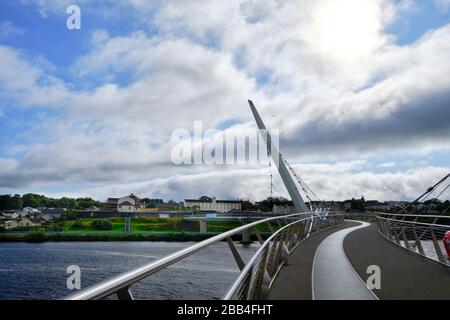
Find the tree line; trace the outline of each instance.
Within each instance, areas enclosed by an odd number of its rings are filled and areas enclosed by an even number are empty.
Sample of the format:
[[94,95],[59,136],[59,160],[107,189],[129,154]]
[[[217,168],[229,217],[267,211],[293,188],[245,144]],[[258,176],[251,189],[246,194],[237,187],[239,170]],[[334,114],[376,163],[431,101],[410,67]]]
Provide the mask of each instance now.
[[70,209],[81,210],[86,209],[92,206],[101,207],[104,205],[101,202],[94,200],[91,198],[69,198],[65,197],[58,199],[54,198],[50,198],[43,195],[32,194],[30,193],[22,196],[18,194],[12,195],[0,195],[0,210],[16,210],[28,207],[36,208],[40,207],[55,208],[65,208]]

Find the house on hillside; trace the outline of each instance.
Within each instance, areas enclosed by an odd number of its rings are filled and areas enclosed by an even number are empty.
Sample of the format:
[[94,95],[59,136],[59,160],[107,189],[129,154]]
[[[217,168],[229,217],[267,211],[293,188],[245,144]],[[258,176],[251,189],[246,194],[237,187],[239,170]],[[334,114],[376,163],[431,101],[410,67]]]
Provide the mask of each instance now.
[[8,230],[11,229],[15,228],[19,226],[19,223],[15,220],[9,220],[5,222],[3,226],[4,226],[4,228]]
[[21,227],[34,227],[41,226],[41,223],[32,220],[28,218],[23,218],[18,221],[18,226]]
[[43,214],[52,216],[54,218],[58,218],[62,215],[68,210],[64,208],[39,208],[39,209]]
[[134,213],[142,211],[140,210],[144,208],[145,208],[144,203],[136,196],[132,194],[129,196],[123,197],[118,199],[118,203],[117,210],[121,213]]
[[106,202],[103,207],[105,209],[103,210],[118,211],[118,204],[119,198],[108,198]]
[[2,213],[1,211],[0,217],[5,220],[14,220],[18,218],[19,218],[19,216],[16,211],[3,211]]
[[41,211],[37,209],[29,207],[26,207],[19,211],[18,212],[19,216],[23,217],[37,215],[41,214]]

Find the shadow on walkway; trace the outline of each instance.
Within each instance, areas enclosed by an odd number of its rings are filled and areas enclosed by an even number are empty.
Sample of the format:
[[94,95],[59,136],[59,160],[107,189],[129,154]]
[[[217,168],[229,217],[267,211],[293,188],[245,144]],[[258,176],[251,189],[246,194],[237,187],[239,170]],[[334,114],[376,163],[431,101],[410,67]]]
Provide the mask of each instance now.
[[311,280],[313,259],[317,248],[323,240],[333,233],[337,231],[356,226],[359,223],[347,222],[344,225],[317,233],[304,241],[294,250],[289,259],[289,265],[283,267],[275,279],[269,294],[268,300],[312,300],[312,295]]
[[378,265],[381,269],[381,289],[373,291],[380,299],[397,300],[430,299],[450,299],[450,268],[444,266],[399,247],[378,234],[376,224],[373,224],[366,228],[354,231],[348,235],[344,241],[344,250],[355,271],[365,280],[369,276],[366,272],[368,266],[373,265]]

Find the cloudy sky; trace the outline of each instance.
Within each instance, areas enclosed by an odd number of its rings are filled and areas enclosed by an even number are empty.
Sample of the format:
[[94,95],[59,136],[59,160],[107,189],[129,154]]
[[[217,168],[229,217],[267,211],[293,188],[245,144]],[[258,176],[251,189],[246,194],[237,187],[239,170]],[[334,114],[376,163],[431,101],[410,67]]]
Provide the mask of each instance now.
[[[171,134],[178,127],[193,131],[194,121],[202,121],[205,128],[237,133],[256,127],[246,100],[253,99],[268,127],[280,130],[282,152],[303,178],[322,199],[343,199],[362,196],[382,200],[412,199],[446,174],[450,165],[450,0],[444,0],[228,0],[101,0],[3,0],[0,4],[0,193],[40,193],[52,196],[90,196],[100,200],[133,192],[141,196],[180,200],[205,194],[225,198],[263,199],[269,195],[270,183],[267,161],[247,166],[177,166],[171,162]],[[72,3],[81,7],[81,30],[68,30],[66,9]],[[275,177],[275,195],[286,195],[280,179]]]

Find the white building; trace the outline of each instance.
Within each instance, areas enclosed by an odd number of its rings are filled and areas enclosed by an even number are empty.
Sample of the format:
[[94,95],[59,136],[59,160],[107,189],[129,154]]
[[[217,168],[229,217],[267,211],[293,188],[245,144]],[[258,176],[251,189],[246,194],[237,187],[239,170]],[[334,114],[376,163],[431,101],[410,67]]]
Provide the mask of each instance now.
[[42,212],[37,209],[29,207],[26,207],[19,211],[18,212],[19,216],[21,217],[25,217],[34,215],[38,215]]
[[32,227],[41,226],[41,224],[36,222],[34,222],[27,218],[22,218],[18,223],[20,227]]
[[15,220],[9,220],[4,223],[4,227],[7,229],[11,229],[15,228],[19,226],[19,223]]
[[2,219],[9,220],[13,220],[19,218],[19,215],[15,212],[11,212],[5,213],[7,212],[1,212],[0,215]]
[[215,197],[209,200],[200,200],[186,199],[184,202],[184,207],[189,208],[197,208],[201,211],[214,211],[224,213],[234,210],[241,210],[242,206],[242,201],[224,200],[218,200],[217,201]]
[[132,194],[132,195],[124,197],[118,199],[117,208],[118,211],[122,213],[131,213],[140,212],[141,209],[143,209],[142,201],[137,197]]

